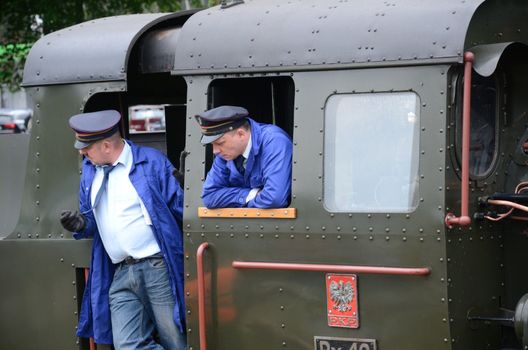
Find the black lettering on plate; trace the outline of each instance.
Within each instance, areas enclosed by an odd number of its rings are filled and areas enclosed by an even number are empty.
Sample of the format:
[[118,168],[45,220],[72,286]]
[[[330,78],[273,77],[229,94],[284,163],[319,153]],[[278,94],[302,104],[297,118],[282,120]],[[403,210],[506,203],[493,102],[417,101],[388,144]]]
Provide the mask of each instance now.
[[315,350],[377,350],[376,341],[375,339],[367,339],[347,338],[325,337],[316,336],[314,339],[314,344]]

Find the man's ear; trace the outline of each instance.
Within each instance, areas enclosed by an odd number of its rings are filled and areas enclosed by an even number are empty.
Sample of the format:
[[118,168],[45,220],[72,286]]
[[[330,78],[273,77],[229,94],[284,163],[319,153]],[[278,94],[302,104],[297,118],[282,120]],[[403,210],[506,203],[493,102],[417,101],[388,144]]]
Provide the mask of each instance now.
[[106,152],[110,151],[111,147],[111,143],[109,139],[106,139],[102,141],[102,143],[103,151]]

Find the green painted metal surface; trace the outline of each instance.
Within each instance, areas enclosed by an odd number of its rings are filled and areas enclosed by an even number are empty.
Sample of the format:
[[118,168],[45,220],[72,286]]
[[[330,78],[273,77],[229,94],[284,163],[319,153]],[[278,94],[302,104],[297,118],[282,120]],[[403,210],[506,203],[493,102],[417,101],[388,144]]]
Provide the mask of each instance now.
[[[9,161],[9,147],[16,147],[17,158],[15,168],[0,168],[2,179],[10,179],[12,186],[0,188],[0,282],[0,349],[85,349],[74,336],[82,269],[89,265],[90,241],[74,241],[57,220],[60,210],[76,208],[79,176],[79,158],[72,146],[74,138],[67,125],[68,117],[83,110],[120,102],[123,109],[146,94],[149,103],[177,102],[188,109],[185,144],[187,152],[184,218],[186,286],[189,349],[200,349],[198,333],[196,250],[203,241],[211,243],[204,260],[206,271],[206,332],[209,349],[313,349],[315,336],[376,339],[378,350],[397,349],[482,350],[522,349],[511,329],[496,322],[468,320],[468,316],[492,314],[500,307],[513,310],[521,296],[528,292],[526,270],[528,242],[524,222],[473,222],[470,227],[446,229],[443,219],[448,211],[460,212],[460,163],[457,156],[460,101],[457,97],[461,68],[457,57],[443,60],[426,56],[406,62],[363,62],[346,65],[322,63],[304,68],[277,66],[236,68],[227,73],[222,67],[207,68],[208,75],[185,76],[186,87],[181,77],[143,74],[136,51],[132,49],[129,75],[115,81],[36,86],[28,89],[35,111],[31,135],[21,135],[17,144],[1,139],[0,162]],[[192,116],[208,108],[216,98],[209,87],[220,79],[233,82],[222,96],[236,100],[236,86],[241,80],[266,79],[281,77],[293,84],[292,114],[294,151],[292,207],[298,209],[296,220],[199,218],[197,212],[206,164],[206,149],[199,144],[200,131]],[[324,110],[327,99],[334,94],[363,94],[412,90],[420,100],[419,165],[419,200],[417,209],[409,213],[333,213],[324,208]],[[497,191],[510,193],[518,182],[528,180],[528,157],[519,147],[528,137],[527,56],[522,46],[504,50],[494,75],[500,80],[496,159],[485,178],[472,179],[470,189],[470,215],[479,210],[477,198]],[[328,327],[324,272],[248,270],[232,269],[234,260],[242,261],[431,268],[429,276],[358,275],[359,329]],[[485,1],[473,14],[465,37],[456,38],[466,49],[476,45],[510,41],[527,42],[524,1]],[[156,45],[145,46],[142,52],[156,59]],[[232,62],[243,62],[243,57],[232,56]],[[287,32],[283,32],[282,42],[288,42]]]

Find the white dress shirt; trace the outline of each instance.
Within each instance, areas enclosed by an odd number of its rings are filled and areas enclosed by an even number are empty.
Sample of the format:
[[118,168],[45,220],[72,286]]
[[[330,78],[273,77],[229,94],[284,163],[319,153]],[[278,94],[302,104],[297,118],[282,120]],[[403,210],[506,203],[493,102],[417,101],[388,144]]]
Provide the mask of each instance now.
[[[129,145],[124,141],[123,151],[114,163],[115,167],[109,174],[107,189],[103,194],[98,205],[94,210],[94,214],[99,232],[104,246],[113,263],[118,263],[130,256],[137,259],[146,257],[161,252],[159,247],[152,231],[152,225],[150,216],[128,176],[133,163],[133,156]],[[92,184],[91,197],[92,205],[103,180],[103,172],[102,167],[96,167],[96,173]]]
[[[251,138],[251,134],[250,132],[248,143],[242,155],[244,158],[243,166],[246,168],[246,164],[250,153],[251,152],[252,142]],[[246,203],[247,203],[256,197],[256,196],[261,189],[259,188],[254,188],[252,189],[251,189],[246,198]]]

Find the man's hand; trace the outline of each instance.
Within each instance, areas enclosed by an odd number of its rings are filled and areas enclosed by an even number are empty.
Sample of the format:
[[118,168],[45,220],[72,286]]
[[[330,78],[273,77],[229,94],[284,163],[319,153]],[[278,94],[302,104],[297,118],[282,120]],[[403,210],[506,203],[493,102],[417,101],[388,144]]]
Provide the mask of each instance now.
[[60,221],[63,227],[67,230],[71,232],[75,232],[82,231],[85,226],[85,220],[83,215],[76,211],[74,212],[67,210],[61,212]]
[[173,175],[177,180],[180,184],[180,185],[183,189],[184,183],[184,173],[177,169],[174,169],[173,174]]
[[177,180],[182,188],[184,187],[185,167],[185,160],[189,152],[188,152],[184,150],[180,153],[179,164],[179,169],[174,169],[173,174],[173,175]]

